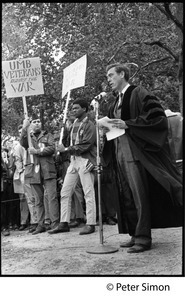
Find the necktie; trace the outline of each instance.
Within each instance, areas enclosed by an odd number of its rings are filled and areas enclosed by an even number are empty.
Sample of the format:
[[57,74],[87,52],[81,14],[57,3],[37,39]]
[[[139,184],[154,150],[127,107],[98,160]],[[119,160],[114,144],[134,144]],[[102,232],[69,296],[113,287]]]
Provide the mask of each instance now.
[[123,94],[122,92],[119,96],[118,104],[118,108],[120,108],[122,104],[124,94],[123,96]]

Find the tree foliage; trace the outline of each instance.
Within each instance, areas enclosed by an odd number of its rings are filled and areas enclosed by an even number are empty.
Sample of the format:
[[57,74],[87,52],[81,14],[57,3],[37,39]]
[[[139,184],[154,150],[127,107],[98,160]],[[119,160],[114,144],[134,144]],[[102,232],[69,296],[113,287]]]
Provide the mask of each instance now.
[[[106,84],[105,67],[109,64],[117,61],[131,63],[131,75],[133,84],[141,84],[156,94],[164,105],[175,111],[181,108],[179,101],[179,59],[182,54],[182,34],[183,26],[181,14],[182,10],[181,3],[46,3],[3,3],[2,52],[3,60],[31,57],[40,57],[41,63],[45,95],[27,97],[28,115],[31,115],[33,111],[40,111],[44,118],[45,128],[50,128],[56,125],[60,117],[65,101],[61,96],[63,73],[63,69],[85,54],[91,59],[91,63],[86,72],[86,83],[85,87],[73,90],[71,94],[73,99],[79,96],[83,99],[91,101],[96,94],[102,91],[102,83]],[[2,126],[7,132],[12,133],[16,132],[16,127],[23,119],[22,98],[7,99],[2,81]],[[58,60],[52,54],[62,51],[66,54]],[[7,117],[10,122],[6,123]]]

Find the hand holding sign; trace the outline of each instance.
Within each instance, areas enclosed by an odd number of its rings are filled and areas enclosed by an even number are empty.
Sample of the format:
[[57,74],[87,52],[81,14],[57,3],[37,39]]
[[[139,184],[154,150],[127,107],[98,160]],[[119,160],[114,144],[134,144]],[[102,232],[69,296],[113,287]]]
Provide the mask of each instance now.
[[65,152],[65,148],[63,144],[62,143],[57,146],[57,151],[63,153],[61,152]]
[[29,117],[26,117],[23,122],[23,129],[27,129],[30,125],[30,121]]

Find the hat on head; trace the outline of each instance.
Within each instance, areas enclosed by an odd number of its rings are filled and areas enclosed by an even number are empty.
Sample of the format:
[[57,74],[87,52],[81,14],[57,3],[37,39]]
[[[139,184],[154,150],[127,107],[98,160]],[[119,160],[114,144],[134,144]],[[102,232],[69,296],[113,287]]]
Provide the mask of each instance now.
[[31,117],[31,120],[35,120],[40,119],[40,115],[33,113]]

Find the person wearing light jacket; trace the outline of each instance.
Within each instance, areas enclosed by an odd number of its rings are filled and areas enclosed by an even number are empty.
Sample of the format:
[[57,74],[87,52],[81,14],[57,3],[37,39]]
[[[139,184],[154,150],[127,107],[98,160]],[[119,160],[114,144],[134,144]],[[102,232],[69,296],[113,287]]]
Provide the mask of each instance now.
[[66,174],[61,192],[61,207],[60,224],[55,228],[48,231],[48,233],[53,234],[63,232],[69,232],[70,230],[69,224],[70,220],[71,208],[71,197],[74,191],[74,189],[78,181],[79,177],[82,185],[86,206],[86,217],[87,221],[86,224],[79,233],[80,235],[93,233],[95,231],[96,217],[96,207],[94,185],[94,176],[93,169],[96,163],[96,130],[95,126],[92,121],[88,119],[87,115],[88,107],[88,102],[84,100],[78,99],[73,102],[73,112],[76,118],[73,124],[70,135],[70,143],[69,147],[65,147],[63,144],[59,145],[57,151],[62,152],[60,153],[67,152],[71,155],[71,161]]

